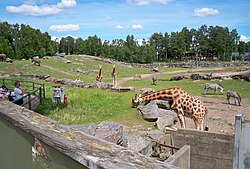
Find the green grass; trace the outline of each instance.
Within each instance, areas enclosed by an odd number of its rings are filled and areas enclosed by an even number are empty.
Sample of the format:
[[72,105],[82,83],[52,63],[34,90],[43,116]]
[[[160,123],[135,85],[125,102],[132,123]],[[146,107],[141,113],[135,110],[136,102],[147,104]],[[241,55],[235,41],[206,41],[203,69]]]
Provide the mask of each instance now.
[[[44,80],[32,79],[27,79],[21,78],[24,80],[34,81],[42,83],[45,83],[46,94],[46,98],[41,105],[37,108],[37,112],[65,124],[78,124],[95,123],[97,124],[103,121],[112,121],[121,123],[130,126],[140,124],[146,127],[152,127],[154,123],[150,123],[143,120],[139,116],[136,109],[130,108],[131,99],[136,92],[126,92],[122,93],[106,91],[98,89],[88,89],[65,86],[65,94],[67,95],[69,102],[67,105],[59,105],[54,107],[52,104],[52,86],[55,86],[59,84],[45,82]],[[95,77],[99,69],[99,65],[103,65],[103,74],[104,82],[112,82],[111,76],[112,66],[111,64],[91,60],[78,56],[70,56],[66,58],[73,62],[68,64],[63,60],[47,59],[42,61],[40,67],[32,64],[30,60],[22,61],[15,61],[11,64],[7,63],[0,63],[0,75],[15,73],[29,74],[50,75],[56,78],[67,78],[72,80],[76,79],[78,72],[76,72],[77,69],[86,70],[95,70],[95,73],[87,74],[80,73],[81,80],[87,83],[91,83],[95,81]],[[192,95],[197,96],[202,96],[204,91],[205,80],[195,81],[188,79],[177,81],[169,81],[172,76],[177,74],[162,74],[157,76],[159,80],[158,85],[152,85],[151,77],[139,80],[131,80],[121,85],[124,86],[133,86],[138,90],[142,88],[154,88],[155,90],[159,90],[174,87],[180,87]],[[250,87],[249,82],[237,80],[224,81],[220,82],[216,80],[214,81],[224,86],[225,90],[235,90],[244,98],[250,98]],[[134,68],[119,66],[117,64],[116,69],[118,73],[118,79],[125,77],[132,77],[136,74],[146,74],[151,73],[151,68]],[[195,71],[197,69],[183,68],[160,68],[159,71],[169,73],[179,70],[182,70],[186,72],[191,70]],[[215,95],[211,94],[210,97],[225,99],[225,95]],[[229,67],[223,69],[234,70],[238,70],[246,67]],[[215,72],[214,68],[210,68],[210,70],[199,71],[208,73]],[[81,61],[77,63],[76,59],[81,59]],[[74,71],[70,70],[70,67],[74,67]],[[181,75],[185,73],[177,73]]]
[[52,99],[51,95],[52,87],[50,84],[46,84],[46,98],[43,103],[43,104],[38,107],[36,111],[42,114],[60,122],[66,124],[76,124],[95,123],[97,124],[103,121],[113,121],[122,123],[131,126],[137,123],[141,123],[147,125],[152,125],[142,120],[137,114],[135,109],[130,108],[130,103],[131,99],[134,95],[133,92],[122,93],[112,92],[96,89],[91,89],[73,88],[65,85],[65,94],[67,95],[69,102],[67,105],[63,104],[55,106],[52,105]]

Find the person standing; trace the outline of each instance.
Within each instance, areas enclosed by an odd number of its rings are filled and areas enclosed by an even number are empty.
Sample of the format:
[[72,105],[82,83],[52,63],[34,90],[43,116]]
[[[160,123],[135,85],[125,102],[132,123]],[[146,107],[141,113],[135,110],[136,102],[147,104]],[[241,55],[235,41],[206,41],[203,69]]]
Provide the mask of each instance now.
[[[16,81],[15,83],[14,94],[15,94],[14,98],[14,102],[13,103],[20,105],[22,105],[23,104],[23,98],[22,98],[25,93],[27,89],[25,89],[27,88],[23,89],[23,91],[19,88],[20,86],[20,81]],[[20,99],[21,97],[22,99]]]

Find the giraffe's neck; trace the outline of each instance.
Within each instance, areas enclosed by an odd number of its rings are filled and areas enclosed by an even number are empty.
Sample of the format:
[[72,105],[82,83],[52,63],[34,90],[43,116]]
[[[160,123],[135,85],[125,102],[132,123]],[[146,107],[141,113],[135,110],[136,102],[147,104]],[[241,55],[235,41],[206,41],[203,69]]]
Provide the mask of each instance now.
[[142,96],[140,101],[143,102],[151,102],[149,101],[154,100],[156,99],[172,101],[177,98],[181,97],[181,95],[185,92],[179,88],[169,88],[171,89],[166,89],[154,92],[144,96]]
[[99,69],[99,75],[98,73],[99,77],[100,77],[102,73],[102,68]]
[[113,77],[116,73],[116,72],[115,68],[113,68],[112,75]]

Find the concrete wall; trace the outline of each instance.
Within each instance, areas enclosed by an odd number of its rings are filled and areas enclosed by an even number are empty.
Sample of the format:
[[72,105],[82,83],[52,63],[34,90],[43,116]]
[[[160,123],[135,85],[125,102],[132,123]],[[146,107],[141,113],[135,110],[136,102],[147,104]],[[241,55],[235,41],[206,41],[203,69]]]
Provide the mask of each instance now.
[[7,101],[0,101],[0,169],[16,169],[14,168],[37,169],[44,168],[51,169],[72,169],[85,168],[96,169],[100,168],[115,169],[119,168],[124,169],[135,169],[139,168],[156,169],[178,169],[178,167],[168,163],[159,161],[153,158],[147,157],[139,153],[134,152],[128,149],[81,132],[68,126],[63,125],[46,117]]
[[172,156],[168,158],[165,162],[166,162],[175,166],[179,167],[181,169],[190,169],[190,146],[186,145],[185,145]]
[[178,131],[172,132],[171,133],[173,144],[176,147],[181,147],[185,145],[189,145],[191,148],[191,157],[190,161],[191,169],[227,169],[232,168],[233,164],[233,156],[234,140],[234,136],[232,135],[223,134],[206,132],[196,131],[198,130],[179,129]]

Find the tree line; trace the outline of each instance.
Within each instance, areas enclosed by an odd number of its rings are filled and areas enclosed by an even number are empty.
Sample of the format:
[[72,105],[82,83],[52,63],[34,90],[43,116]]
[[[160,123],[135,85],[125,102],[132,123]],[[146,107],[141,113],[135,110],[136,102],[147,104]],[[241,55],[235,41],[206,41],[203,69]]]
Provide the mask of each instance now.
[[51,36],[47,32],[43,33],[39,29],[35,29],[26,24],[10,24],[7,22],[0,22],[0,52],[5,54],[12,59],[28,59],[37,56],[42,57],[47,55],[52,56],[57,53],[74,54],[83,54],[115,59],[119,61],[138,63],[169,62],[167,61],[176,60],[181,61],[186,59],[201,60],[232,60],[232,52],[237,52],[241,55],[246,52],[250,52],[250,42],[245,42],[241,41],[236,29],[229,30],[227,27],[202,25],[200,28],[196,29],[193,28],[189,30],[187,27],[183,27],[181,31],[177,32],[153,33],[148,39],[144,39],[140,42],[132,35],[128,35],[125,40],[121,39],[107,40],[103,40],[96,35],[90,36],[86,39],[79,38],[75,39],[70,36],[59,39],[55,41],[51,40]]

